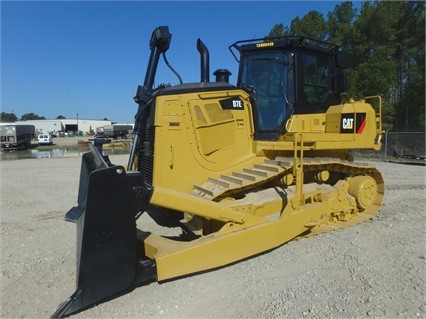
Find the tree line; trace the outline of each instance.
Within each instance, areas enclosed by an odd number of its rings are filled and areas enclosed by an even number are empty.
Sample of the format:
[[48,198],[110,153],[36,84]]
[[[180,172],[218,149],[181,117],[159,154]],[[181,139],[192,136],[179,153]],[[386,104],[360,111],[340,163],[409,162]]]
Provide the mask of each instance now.
[[383,103],[383,127],[387,130],[408,132],[425,131],[425,1],[363,1],[359,9],[354,8],[353,3],[349,1],[337,4],[332,12],[327,13],[327,17],[316,11],[311,11],[302,17],[295,17],[288,27],[277,23],[265,38],[280,36],[296,35],[309,37],[333,43],[338,45],[349,54],[352,62],[352,68],[346,71],[347,85],[347,92],[349,97],[358,98],[374,95],[381,95]]
[[[17,121],[18,121],[18,117],[13,113],[0,112],[0,122],[13,123]],[[30,112],[32,113],[27,113],[23,114],[19,120],[20,121],[41,120],[46,120],[46,117],[42,116],[40,116],[37,114]],[[59,120],[62,119],[66,119],[66,117],[62,115],[59,115],[55,118]],[[109,121],[106,117],[101,120],[104,120]]]
[[[12,123],[18,121],[18,117],[13,113],[11,113],[1,112],[0,117],[0,122],[7,122]],[[33,113],[24,113],[19,120],[21,121],[36,120],[46,120],[46,117]],[[56,119],[65,119],[65,117],[61,115],[57,115]]]

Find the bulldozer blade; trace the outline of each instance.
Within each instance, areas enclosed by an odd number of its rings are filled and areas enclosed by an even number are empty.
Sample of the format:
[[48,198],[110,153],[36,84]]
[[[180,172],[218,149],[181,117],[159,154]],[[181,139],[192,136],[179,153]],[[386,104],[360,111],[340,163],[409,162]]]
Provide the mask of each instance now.
[[76,222],[77,228],[77,288],[74,294],[58,307],[52,318],[62,318],[109,299],[129,289],[136,280],[138,264],[137,262],[135,209],[132,202],[125,170],[120,166],[114,166],[107,164],[96,149],[83,155],[78,200],[78,206],[70,210],[64,219]]

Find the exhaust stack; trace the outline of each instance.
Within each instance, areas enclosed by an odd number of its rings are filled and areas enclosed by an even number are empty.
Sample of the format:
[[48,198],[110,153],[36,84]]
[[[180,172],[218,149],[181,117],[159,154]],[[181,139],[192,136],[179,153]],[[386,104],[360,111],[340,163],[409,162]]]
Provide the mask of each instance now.
[[209,55],[208,49],[200,39],[198,39],[197,42],[197,49],[200,53],[201,61],[201,82],[209,82]]

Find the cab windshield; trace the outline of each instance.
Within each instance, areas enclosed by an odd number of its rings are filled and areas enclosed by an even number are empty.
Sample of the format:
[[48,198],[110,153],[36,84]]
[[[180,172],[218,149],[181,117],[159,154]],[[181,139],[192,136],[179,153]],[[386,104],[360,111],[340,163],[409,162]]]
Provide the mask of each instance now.
[[291,70],[289,60],[287,54],[276,51],[274,52],[265,52],[245,55],[242,60],[242,66],[240,70],[240,83],[242,87],[247,88],[255,99],[255,123],[257,127],[257,131],[281,133],[284,127],[285,122],[291,113],[292,107],[290,102],[292,99],[289,95],[289,86],[288,79],[290,78],[289,73]]

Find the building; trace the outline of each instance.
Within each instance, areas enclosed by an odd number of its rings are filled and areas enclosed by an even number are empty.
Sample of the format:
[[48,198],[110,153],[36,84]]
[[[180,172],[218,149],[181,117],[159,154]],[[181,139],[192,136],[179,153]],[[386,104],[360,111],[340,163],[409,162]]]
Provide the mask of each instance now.
[[16,124],[27,124],[34,125],[37,132],[49,133],[70,132],[83,132],[79,134],[89,135],[96,132],[96,128],[101,127],[105,125],[110,125],[113,123],[108,120],[100,120],[78,119],[56,119],[52,120],[35,120],[21,121],[17,121]]
[[35,131],[44,133],[55,132],[65,131],[65,128],[61,121],[62,120],[30,120],[28,121],[16,121],[16,124],[23,124],[34,125],[35,127]]
[[90,132],[94,133],[96,132],[96,128],[101,127],[105,125],[110,125],[113,123],[109,120],[95,120],[83,119],[77,118],[79,119],[63,119],[60,121],[64,124],[65,128],[65,132],[74,132],[79,131],[84,133],[84,135],[88,135]]

